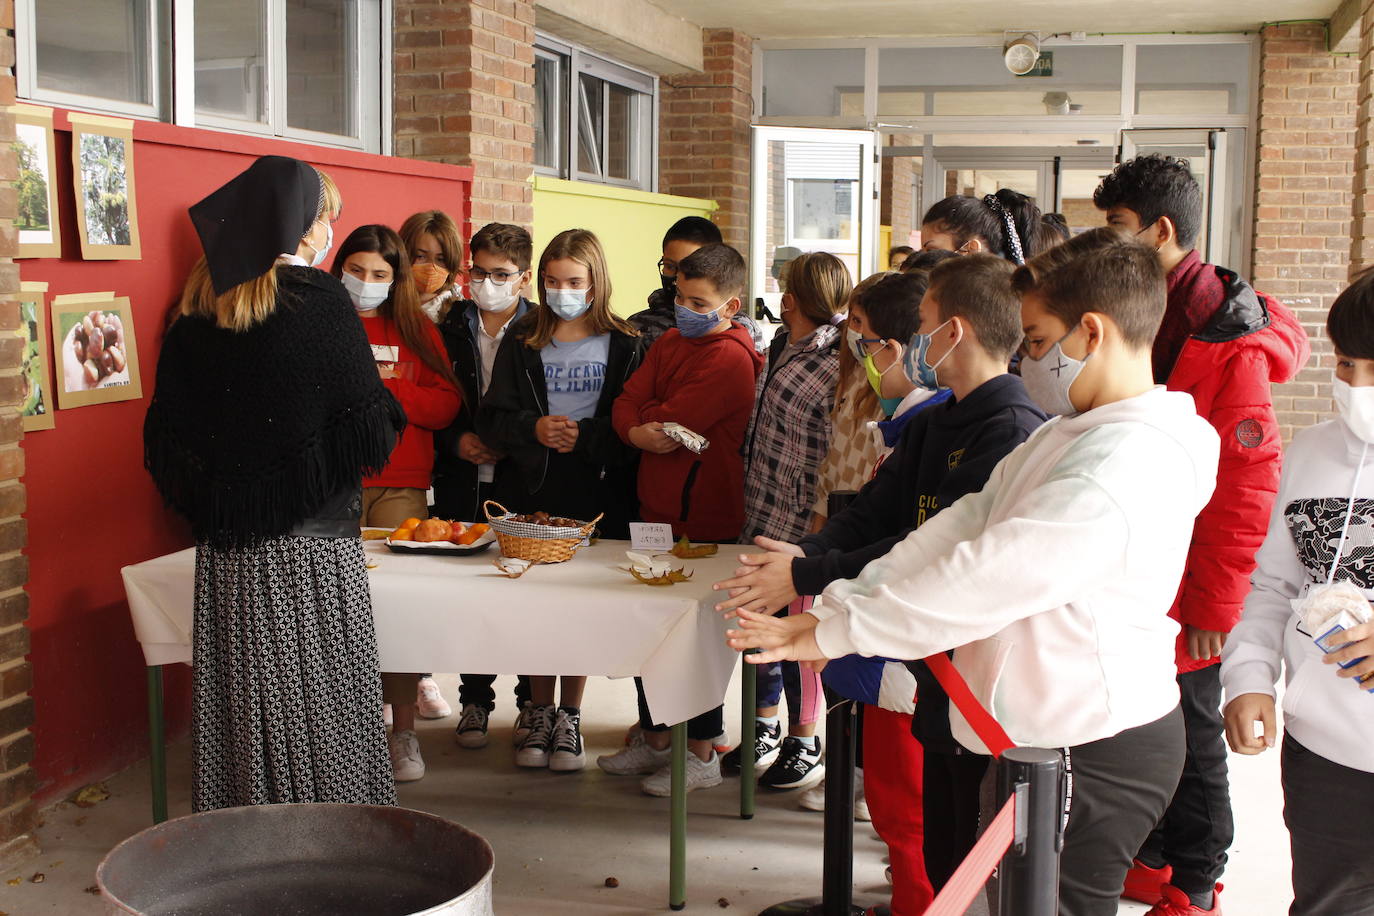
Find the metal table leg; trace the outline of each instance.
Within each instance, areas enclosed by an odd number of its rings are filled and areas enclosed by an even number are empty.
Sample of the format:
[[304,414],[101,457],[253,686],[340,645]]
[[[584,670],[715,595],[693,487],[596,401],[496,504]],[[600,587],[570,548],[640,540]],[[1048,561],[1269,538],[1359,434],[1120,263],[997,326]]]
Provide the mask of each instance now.
[[687,819],[685,777],[686,757],[688,750],[687,724],[683,722],[671,727],[671,781],[670,874],[669,905],[672,910],[679,911],[685,908],[686,898],[686,863]]
[[757,721],[756,717],[757,695],[757,668],[741,657],[741,724],[740,753],[740,818],[752,819],[755,812],[756,781],[755,777]]
[[153,824],[165,822],[168,817],[166,769],[166,756],[163,694],[163,667],[158,665],[147,667],[148,714],[149,726],[151,799]]

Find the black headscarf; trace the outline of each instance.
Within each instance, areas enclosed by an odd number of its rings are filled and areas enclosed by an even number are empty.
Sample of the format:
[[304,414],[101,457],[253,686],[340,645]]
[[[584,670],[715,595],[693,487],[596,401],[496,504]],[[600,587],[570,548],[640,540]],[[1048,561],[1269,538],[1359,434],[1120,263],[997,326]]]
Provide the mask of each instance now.
[[318,215],[324,187],[320,174],[314,167],[297,159],[279,156],[262,156],[246,170],[188,210],[201,241],[215,292],[221,295],[233,287],[267,273],[279,255],[294,252]]

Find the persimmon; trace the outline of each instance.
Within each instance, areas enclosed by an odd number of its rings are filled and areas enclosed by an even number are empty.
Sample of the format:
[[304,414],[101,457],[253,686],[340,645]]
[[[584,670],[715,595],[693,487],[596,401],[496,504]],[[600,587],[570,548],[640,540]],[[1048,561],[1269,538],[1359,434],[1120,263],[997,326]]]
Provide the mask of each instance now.
[[412,530],[418,527],[422,520],[418,518],[412,517],[402,522],[398,529]]
[[395,541],[408,541],[413,540],[413,532],[411,529],[399,528],[391,533],[390,540]]

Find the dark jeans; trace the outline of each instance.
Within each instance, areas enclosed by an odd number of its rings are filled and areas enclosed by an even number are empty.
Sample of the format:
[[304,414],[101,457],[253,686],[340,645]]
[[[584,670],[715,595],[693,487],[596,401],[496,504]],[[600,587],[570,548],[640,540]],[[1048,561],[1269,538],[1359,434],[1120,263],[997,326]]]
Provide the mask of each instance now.
[[[715,739],[724,729],[723,705],[691,718],[686,725],[689,740],[707,741]],[[641,678],[635,677],[635,683],[637,694],[639,725],[644,731],[661,732],[669,730],[671,724],[659,724],[654,721],[649,711]]]
[[923,761],[923,815],[924,819],[923,852],[927,875],[936,894],[945,885],[976,842],[979,832],[980,787],[992,758],[975,753],[953,754],[925,750]]
[[1178,676],[1187,752],[1179,785],[1164,815],[1136,855],[1146,865],[1157,868],[1167,864],[1174,868],[1171,883],[1194,899],[1194,903],[1210,908],[1209,898],[1226,864],[1228,851],[1235,834],[1229,792],[1224,725],[1221,710],[1220,664]]
[[1072,797],[1060,867],[1060,916],[1115,916],[1127,871],[1143,839],[1160,819],[1176,789],[1185,755],[1183,714],[1177,708],[1163,718],[1098,741],[1065,750],[1065,759],[1071,775]]
[[[460,707],[470,704],[484,707],[489,713],[495,709],[495,693],[493,687],[497,675],[477,674],[461,674],[460,679],[459,699]],[[526,675],[519,675],[514,690],[515,704],[518,711],[531,698],[529,681]]]
[[1292,916],[1374,916],[1374,859],[1370,855],[1368,836],[1369,826],[1374,820],[1374,774],[1342,766],[1305,748],[1290,735],[1285,735],[1281,757],[1285,822],[1290,834],[1294,901],[1289,911]]

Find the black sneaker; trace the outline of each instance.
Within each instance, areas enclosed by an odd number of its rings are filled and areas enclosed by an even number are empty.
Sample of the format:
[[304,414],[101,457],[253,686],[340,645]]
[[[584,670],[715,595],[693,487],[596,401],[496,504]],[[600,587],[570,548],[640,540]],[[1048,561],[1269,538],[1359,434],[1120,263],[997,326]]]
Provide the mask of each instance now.
[[548,763],[549,770],[564,772],[580,771],[584,766],[585,760],[582,737],[580,733],[580,711],[569,707],[559,706],[556,712],[551,747]]
[[808,748],[797,738],[789,736],[782,740],[780,753],[775,761],[759,779],[761,785],[776,789],[797,789],[809,787],[823,779],[825,771],[822,754],[820,737],[816,736],[814,748]]
[[485,747],[488,742],[489,712],[486,707],[475,704],[468,704],[463,706],[460,718],[455,730],[455,739],[460,746],[469,749],[479,749]]
[[[755,762],[756,774],[767,770],[778,757],[781,741],[781,722],[768,726],[758,723],[755,741]],[[724,755],[721,762],[722,770],[734,773],[740,772],[741,749],[737,747]]]

